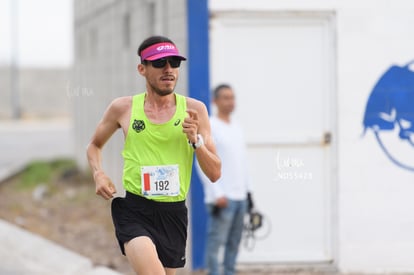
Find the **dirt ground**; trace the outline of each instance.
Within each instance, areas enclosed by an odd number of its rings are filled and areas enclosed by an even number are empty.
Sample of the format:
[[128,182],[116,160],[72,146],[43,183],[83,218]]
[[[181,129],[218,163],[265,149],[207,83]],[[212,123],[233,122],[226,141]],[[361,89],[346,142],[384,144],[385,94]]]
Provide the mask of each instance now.
[[[39,173],[20,174],[6,181],[0,183],[0,218],[15,224],[27,230],[40,235],[89,258],[97,265],[106,266],[126,275],[134,275],[125,257],[121,255],[115,237],[110,212],[110,202],[95,195],[94,184],[92,178],[84,173],[80,173],[74,168],[53,172],[49,180],[43,182],[37,182],[29,184],[25,181],[33,181]],[[238,275],[257,274],[255,275],[288,274],[306,275],[313,274],[334,274],[335,272],[319,272],[304,271],[300,269],[294,270],[281,270],[277,271],[267,268],[252,269],[248,270],[242,267]],[[204,271],[197,271],[192,275],[205,275]]]

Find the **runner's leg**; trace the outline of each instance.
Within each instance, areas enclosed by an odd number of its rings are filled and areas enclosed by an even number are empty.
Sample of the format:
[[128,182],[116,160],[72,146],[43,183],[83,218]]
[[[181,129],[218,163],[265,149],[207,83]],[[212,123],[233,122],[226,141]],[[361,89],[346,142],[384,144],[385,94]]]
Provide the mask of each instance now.
[[[124,244],[125,249],[125,253],[133,269],[137,274],[154,275],[165,275],[166,273],[159,258],[154,244],[151,239],[145,236],[137,237]],[[175,273],[171,273],[172,275]]]
[[176,273],[176,269],[174,268],[165,268],[166,275],[175,275]]

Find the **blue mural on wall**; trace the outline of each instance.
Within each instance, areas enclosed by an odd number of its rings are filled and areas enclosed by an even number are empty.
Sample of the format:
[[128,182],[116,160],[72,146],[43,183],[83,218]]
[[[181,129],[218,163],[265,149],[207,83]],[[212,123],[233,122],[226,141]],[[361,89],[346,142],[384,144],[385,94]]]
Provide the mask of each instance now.
[[[410,68],[413,68],[414,60],[403,66],[392,65],[379,79],[373,89],[368,99],[363,120],[364,132],[371,130],[374,134],[379,145],[389,159],[395,164],[400,167],[414,172],[414,71]],[[388,142],[393,139],[393,142]]]

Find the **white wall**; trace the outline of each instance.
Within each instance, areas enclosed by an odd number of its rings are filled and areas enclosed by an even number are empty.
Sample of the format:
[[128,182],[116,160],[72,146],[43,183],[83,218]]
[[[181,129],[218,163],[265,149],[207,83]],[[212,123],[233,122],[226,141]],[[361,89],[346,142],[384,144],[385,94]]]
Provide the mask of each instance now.
[[[337,124],[338,136],[332,138],[337,139],[338,149],[337,160],[338,164],[336,188],[337,192],[337,221],[335,225],[337,237],[335,262],[342,272],[360,271],[372,273],[377,272],[406,271],[414,272],[414,217],[412,213],[414,209],[414,173],[396,166],[382,152],[371,131],[362,137],[363,128],[362,121],[368,97],[378,79],[392,64],[403,65],[414,59],[414,2],[409,0],[384,1],[366,0],[333,1],[311,0],[284,1],[260,0],[253,1],[245,0],[210,0],[210,12],[229,10],[324,11],[332,11],[336,13],[337,51]],[[399,154],[414,155],[413,147]],[[398,145],[401,141],[395,138],[394,145]]]
[[[338,65],[339,132],[339,190],[340,224],[339,257],[340,267],[345,270],[394,271],[414,271],[414,217],[411,213],[414,208],[414,201],[411,196],[414,192],[414,173],[402,169],[392,164],[380,149],[371,132],[361,139],[362,120],[368,95],[379,78],[392,64],[403,65],[414,58],[414,43],[412,26],[414,26],[414,2],[407,1],[366,1],[365,5],[361,5],[361,1],[354,1],[338,8]],[[414,154],[413,148],[404,154]]]

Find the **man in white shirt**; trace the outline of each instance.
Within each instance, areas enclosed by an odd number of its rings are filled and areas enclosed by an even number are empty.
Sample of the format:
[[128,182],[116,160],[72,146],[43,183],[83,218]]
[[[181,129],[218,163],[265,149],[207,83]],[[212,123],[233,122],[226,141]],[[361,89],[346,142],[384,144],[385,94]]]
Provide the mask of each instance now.
[[[247,212],[248,208],[251,209],[252,205],[248,175],[248,170],[246,148],[242,130],[238,124],[232,120],[231,115],[235,107],[235,97],[232,88],[226,84],[221,84],[215,88],[213,96],[215,104],[217,108],[217,115],[210,118],[211,130],[212,136],[216,145],[217,153],[222,162],[222,177],[215,183],[211,183],[204,174],[199,172],[204,187],[205,201],[209,218],[208,222],[207,235],[206,258],[208,271],[208,275],[234,275],[236,260],[243,230],[244,218]],[[223,273],[219,273],[220,268],[218,256],[219,248],[224,245]]]

